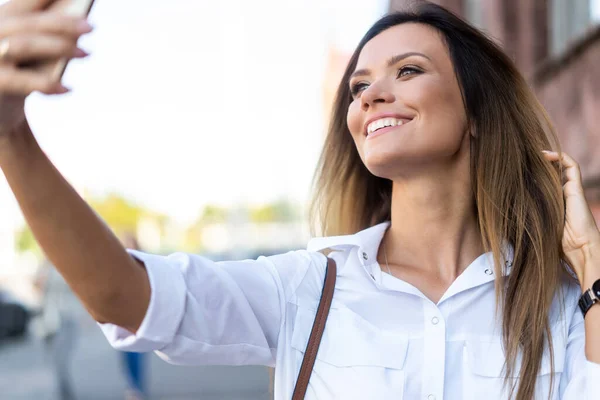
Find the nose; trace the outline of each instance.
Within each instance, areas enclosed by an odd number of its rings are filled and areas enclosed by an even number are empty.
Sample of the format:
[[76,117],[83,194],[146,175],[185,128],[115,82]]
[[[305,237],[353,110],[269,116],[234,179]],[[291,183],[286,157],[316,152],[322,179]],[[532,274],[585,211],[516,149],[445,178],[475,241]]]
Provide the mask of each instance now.
[[385,86],[380,83],[372,83],[369,87],[364,90],[360,97],[361,101],[361,106],[363,111],[367,111],[369,107],[373,107],[377,103],[392,103],[396,100],[394,94],[389,90],[385,88]]

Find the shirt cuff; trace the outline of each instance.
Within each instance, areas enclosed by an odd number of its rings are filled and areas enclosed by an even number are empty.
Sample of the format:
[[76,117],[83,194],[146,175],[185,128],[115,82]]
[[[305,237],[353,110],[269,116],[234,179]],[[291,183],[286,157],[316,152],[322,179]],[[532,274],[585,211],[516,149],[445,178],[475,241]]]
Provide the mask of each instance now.
[[186,284],[182,273],[173,257],[156,256],[128,249],[129,254],[145,265],[151,289],[151,295],[149,305],[142,323],[135,334],[119,326],[107,323],[99,325],[112,347],[118,350],[138,352],[146,352],[158,350],[171,343],[178,329],[184,313],[186,296]]

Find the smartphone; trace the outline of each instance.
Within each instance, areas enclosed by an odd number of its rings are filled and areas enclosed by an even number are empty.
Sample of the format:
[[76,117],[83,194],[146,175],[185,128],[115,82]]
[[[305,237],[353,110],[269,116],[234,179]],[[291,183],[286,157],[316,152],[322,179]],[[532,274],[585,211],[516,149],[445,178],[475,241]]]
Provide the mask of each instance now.
[[[64,12],[65,14],[77,17],[86,17],[90,12],[94,3],[94,0],[55,0],[45,9],[60,12]],[[43,62],[34,62],[21,65],[19,67],[46,73],[56,82],[60,81],[65,71],[69,60],[65,58],[60,60]]]

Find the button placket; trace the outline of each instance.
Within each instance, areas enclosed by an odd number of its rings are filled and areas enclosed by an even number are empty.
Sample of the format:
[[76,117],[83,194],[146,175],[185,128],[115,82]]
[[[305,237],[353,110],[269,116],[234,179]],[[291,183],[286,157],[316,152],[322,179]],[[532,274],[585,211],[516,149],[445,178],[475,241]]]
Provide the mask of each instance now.
[[446,343],[446,329],[444,319],[439,308],[431,302],[427,302],[424,306],[424,321],[425,325],[424,329],[423,358],[423,382],[421,398],[425,400],[435,400],[441,397],[444,386]]

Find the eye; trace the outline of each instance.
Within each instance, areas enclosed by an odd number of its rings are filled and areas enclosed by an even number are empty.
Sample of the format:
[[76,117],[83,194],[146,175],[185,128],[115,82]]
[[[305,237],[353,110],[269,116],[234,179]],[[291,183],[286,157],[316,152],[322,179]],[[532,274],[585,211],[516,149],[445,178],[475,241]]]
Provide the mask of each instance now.
[[399,69],[397,74],[397,78],[401,78],[405,76],[411,75],[418,74],[422,73],[422,70],[414,66],[406,65],[408,66],[404,66]]
[[368,87],[368,84],[364,82],[359,82],[353,85],[352,85],[350,89],[352,97],[356,97],[358,95],[364,90]]

